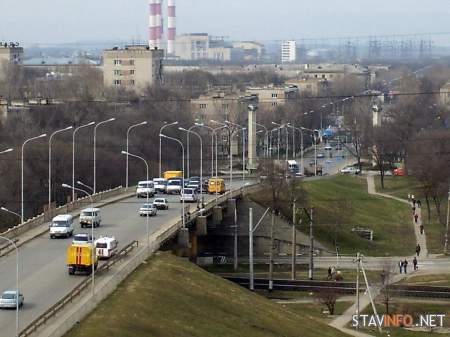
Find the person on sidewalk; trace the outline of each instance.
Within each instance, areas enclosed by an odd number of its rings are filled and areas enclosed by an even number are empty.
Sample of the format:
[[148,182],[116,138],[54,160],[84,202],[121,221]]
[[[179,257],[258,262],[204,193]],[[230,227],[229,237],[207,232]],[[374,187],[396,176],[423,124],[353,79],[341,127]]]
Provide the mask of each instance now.
[[401,275],[402,273],[403,265],[403,261],[399,261],[398,265],[399,267],[399,271]]
[[416,209],[414,205],[412,208],[412,214],[415,215],[416,213]]
[[423,235],[424,233],[424,226],[422,223],[420,226],[420,234]]
[[403,262],[404,273],[407,274],[407,270],[408,262],[406,258],[405,259]]
[[417,212],[414,216],[415,223],[417,224],[418,222],[418,216]]
[[414,257],[413,261],[414,271],[417,271],[418,269],[418,262],[416,257]]
[[416,200],[414,199],[412,199],[413,206],[415,209],[416,204]]
[[421,201],[419,200],[417,200],[417,208],[421,208]]
[[419,257],[421,249],[421,248],[420,244],[417,244],[416,249],[416,253],[418,258]]
[[332,271],[330,266],[328,269],[328,271],[327,280],[331,280],[332,278]]

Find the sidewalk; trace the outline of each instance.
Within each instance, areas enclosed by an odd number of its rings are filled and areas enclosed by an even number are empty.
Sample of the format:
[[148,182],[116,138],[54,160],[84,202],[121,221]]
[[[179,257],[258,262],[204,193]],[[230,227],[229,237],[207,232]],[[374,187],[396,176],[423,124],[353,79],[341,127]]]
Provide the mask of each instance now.
[[[421,247],[421,251],[420,256],[424,257],[428,257],[428,252],[426,240],[426,234],[424,230],[424,234],[420,234],[421,214],[421,210],[419,207],[416,211],[419,217],[417,225],[415,222],[413,213],[412,218],[412,222],[414,229],[416,240],[416,244],[419,244]],[[407,200],[399,198],[386,194],[376,192],[375,184],[374,175],[369,173],[367,176],[368,194],[375,195],[395,200],[403,203],[408,205],[412,210],[412,204]]]

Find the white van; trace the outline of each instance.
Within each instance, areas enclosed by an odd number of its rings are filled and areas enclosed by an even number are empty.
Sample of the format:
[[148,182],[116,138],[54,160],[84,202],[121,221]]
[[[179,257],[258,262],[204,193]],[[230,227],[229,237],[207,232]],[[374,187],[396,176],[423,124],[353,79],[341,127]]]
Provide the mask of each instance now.
[[167,180],[163,178],[155,178],[153,179],[155,191],[158,193],[166,193],[167,189]]
[[65,214],[63,215],[59,215],[54,217],[52,220],[50,227],[50,238],[52,239],[56,237],[62,237],[60,236],[68,237],[72,236],[74,231],[73,215]]
[[86,227],[90,227],[92,226],[96,227],[100,226],[101,220],[100,209],[96,208],[86,208],[81,211],[80,216],[80,225],[82,228]]
[[101,259],[108,259],[117,254],[118,248],[118,242],[114,237],[102,236],[100,238],[95,241],[96,253],[97,256]]
[[137,198],[141,198],[142,197],[146,198],[148,194],[148,197],[152,197],[156,194],[155,189],[153,181],[139,181],[138,184],[136,192]]

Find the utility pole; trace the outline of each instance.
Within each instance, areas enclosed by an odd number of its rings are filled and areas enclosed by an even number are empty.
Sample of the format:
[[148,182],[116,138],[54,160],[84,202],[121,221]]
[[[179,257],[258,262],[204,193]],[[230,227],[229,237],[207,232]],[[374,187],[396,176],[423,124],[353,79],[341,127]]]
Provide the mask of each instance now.
[[359,285],[360,261],[360,254],[358,251],[356,260],[357,264],[356,284],[356,313],[358,320],[358,324],[356,328],[359,329],[359,322],[360,306],[360,302]]
[[314,265],[314,255],[313,257],[314,251],[314,246],[313,227],[313,208],[311,208],[310,221],[310,254],[309,273],[309,279],[312,280],[313,280],[314,277],[313,273]]
[[237,204],[236,199],[234,199],[235,203],[234,214],[234,271],[237,271],[238,269],[238,234],[237,215]]
[[[359,262],[364,278],[366,286],[367,292],[369,296],[371,303],[373,311],[373,312],[377,318],[378,316],[375,304],[372,296],[370,287],[364,267],[362,261],[361,257],[360,256]],[[380,325],[378,325],[378,329],[381,334],[382,330],[382,329]]]
[[274,236],[274,229],[275,215],[273,210],[272,212],[272,216],[270,234],[270,243],[269,262],[269,291],[270,293],[273,289],[273,264]]
[[292,264],[291,275],[291,279],[294,280],[296,279],[296,226],[295,228],[296,220],[296,203],[294,199],[293,206],[293,217],[292,236]]
[[250,290],[254,292],[254,276],[253,255],[253,209],[249,207],[249,264],[250,284]]
[[450,187],[449,189],[448,195],[447,210],[447,218],[446,225],[445,242],[445,248],[444,253],[447,254],[448,252],[448,234],[449,230],[450,214]]

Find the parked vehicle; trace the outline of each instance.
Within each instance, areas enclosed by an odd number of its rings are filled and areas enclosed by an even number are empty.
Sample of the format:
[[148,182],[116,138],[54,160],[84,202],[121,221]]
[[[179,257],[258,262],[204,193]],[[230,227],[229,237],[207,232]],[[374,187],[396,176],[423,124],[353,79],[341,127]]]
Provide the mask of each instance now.
[[99,227],[101,223],[101,220],[100,209],[96,208],[87,208],[83,210],[82,210],[80,214],[80,224],[81,228],[94,226],[95,227]]
[[217,194],[221,194],[225,193],[225,183],[223,179],[221,178],[210,178],[208,182],[208,193],[212,194],[219,193]]
[[182,180],[177,178],[178,179],[170,179],[167,184],[167,194],[180,194],[182,187]]
[[157,198],[153,200],[153,205],[155,205],[158,210],[168,210],[169,208],[169,204],[167,199],[165,198]]
[[183,174],[183,172],[181,171],[167,171],[163,173],[163,178],[167,180],[171,179],[172,178],[182,178]]
[[0,298],[0,308],[3,309],[13,309],[17,308],[17,303],[19,307],[19,308],[23,306],[24,302],[24,296],[19,291],[19,295],[17,297],[17,290],[8,290],[3,292]]
[[94,264],[94,269],[96,269],[98,264],[98,259],[95,247],[92,243],[88,244],[78,245],[79,244],[69,246],[67,250],[66,265],[67,263],[68,271],[69,275],[73,275],[78,272],[83,273],[91,273],[92,269],[92,264]]
[[152,197],[156,194],[155,189],[154,182],[152,181],[139,181],[138,184],[136,191],[137,198],[141,198]]
[[405,169],[403,168],[397,168],[393,170],[393,175],[396,176],[405,176],[406,172],[405,174]]
[[157,208],[154,204],[150,204],[150,203],[148,204],[144,204],[140,207],[139,211],[139,215],[142,216],[156,216],[157,214]]
[[192,188],[193,189],[197,192],[200,192],[200,181],[194,181],[190,180],[186,187],[188,188]]
[[327,144],[324,148],[325,151],[332,151],[332,146],[328,145]]
[[117,254],[118,250],[118,241],[114,238],[116,237],[101,236],[100,238],[95,241],[96,253],[99,259],[108,259]]
[[317,153],[317,158],[323,158],[326,156],[322,153]]
[[158,193],[166,193],[167,189],[167,180],[163,178],[154,178],[153,180],[155,192]]
[[69,237],[73,235],[74,229],[73,216],[68,214],[63,214],[65,215],[59,215],[53,218],[51,223],[49,233],[50,231],[50,238],[52,239],[56,237]]
[[297,162],[298,161],[292,160],[288,160],[287,163],[287,167],[289,172],[293,174],[300,172],[300,168]]
[[184,202],[182,201],[189,202],[197,202],[198,200],[198,195],[195,189],[189,188],[185,188],[181,191],[180,198],[180,202]]
[[91,234],[83,233],[79,233],[81,234],[76,234],[73,238],[72,243],[73,245],[82,244],[92,244],[93,240]]
[[351,166],[347,166],[340,170],[341,173],[344,174],[359,174],[360,172],[360,171],[357,167]]

